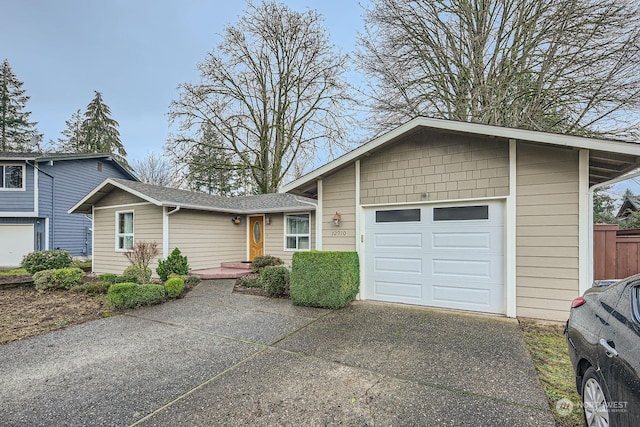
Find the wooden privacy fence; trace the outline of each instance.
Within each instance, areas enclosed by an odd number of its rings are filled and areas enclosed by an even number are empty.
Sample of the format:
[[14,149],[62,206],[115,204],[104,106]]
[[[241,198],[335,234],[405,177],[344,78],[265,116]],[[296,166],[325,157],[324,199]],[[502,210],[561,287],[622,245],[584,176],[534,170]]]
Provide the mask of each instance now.
[[619,225],[601,224],[594,224],[594,280],[607,279],[621,279],[635,274],[640,273],[640,230],[619,230]]

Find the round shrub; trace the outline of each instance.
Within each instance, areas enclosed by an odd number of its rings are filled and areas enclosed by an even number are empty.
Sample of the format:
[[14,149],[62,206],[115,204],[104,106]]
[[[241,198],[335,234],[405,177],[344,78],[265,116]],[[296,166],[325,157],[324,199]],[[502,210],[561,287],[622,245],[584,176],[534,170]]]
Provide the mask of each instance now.
[[178,277],[168,279],[165,283],[164,286],[166,293],[169,298],[178,298],[183,292],[185,288],[185,283],[183,279]]
[[269,255],[265,255],[263,256],[259,256],[254,259],[251,264],[252,271],[255,273],[261,273],[264,268],[271,266],[279,266],[284,264],[280,258]]
[[137,289],[139,285],[136,283],[129,282],[127,283],[119,283],[111,285],[108,290],[108,296],[110,301],[114,308],[120,309],[127,308],[131,308],[137,306]]
[[288,269],[283,266],[268,266],[262,272],[262,280],[264,288],[268,295],[272,297],[277,297],[284,296],[287,292],[289,288],[289,279],[290,275]]
[[238,279],[238,283],[242,286],[249,288],[259,288],[263,287],[261,275],[256,273],[252,273],[243,276]]
[[80,284],[85,274],[83,270],[76,267],[70,268],[63,268],[54,270],[53,275],[53,281],[56,286],[60,288],[67,289]]
[[34,274],[40,271],[64,268],[72,266],[73,262],[71,255],[67,251],[57,250],[50,250],[46,251],[38,251],[27,254],[23,259],[21,266],[31,274]]
[[41,291],[46,290],[50,288],[54,288],[57,286],[53,282],[53,273],[56,271],[52,269],[50,270],[45,270],[39,271],[33,274],[33,279],[36,289]]
[[189,267],[187,257],[182,255],[180,250],[177,248],[175,248],[166,260],[160,260],[156,269],[157,274],[160,276],[161,280],[166,281],[172,273],[180,275],[187,275],[189,272]]
[[164,286],[156,284],[142,284],[137,287],[137,293],[136,298],[137,302],[137,306],[151,305],[158,304],[163,302],[166,295]]
[[98,277],[99,282],[105,283],[112,284],[118,283],[118,275],[110,273],[103,273],[105,274],[100,274]]
[[150,268],[137,265],[129,265],[124,271],[122,275],[128,278],[136,278],[136,282],[141,284],[149,282],[151,278],[152,272]]

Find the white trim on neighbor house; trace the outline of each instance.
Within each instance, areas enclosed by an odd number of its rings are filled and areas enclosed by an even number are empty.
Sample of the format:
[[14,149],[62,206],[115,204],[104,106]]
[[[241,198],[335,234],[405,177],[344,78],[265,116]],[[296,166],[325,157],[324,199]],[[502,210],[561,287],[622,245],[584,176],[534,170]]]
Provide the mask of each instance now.
[[130,203],[126,204],[114,205],[98,207],[94,207],[95,210],[117,209],[124,208],[147,205],[151,205],[154,203],[146,202],[139,202],[135,203]]
[[37,212],[33,211],[34,212],[0,212],[0,218],[9,217],[22,217],[33,218],[38,217]]
[[516,243],[517,201],[517,142],[511,138],[509,141],[509,194],[506,199],[505,208],[505,245],[504,249],[505,269],[504,287],[505,291],[505,313],[507,317],[516,317],[517,313],[517,301],[516,297],[517,293],[516,256],[517,247]]
[[483,124],[422,117],[418,117],[375,139],[364,144],[302,177],[283,186],[280,192],[286,193],[304,184],[318,179],[330,173],[336,168],[354,161],[370,151],[406,134],[413,129],[421,127],[439,130],[445,130],[477,135],[503,138],[552,145],[605,151],[623,154],[638,155],[638,145],[634,143],[557,134],[545,132],[521,129],[509,128]]
[[[44,244],[45,250],[50,250],[50,239],[49,224],[50,220],[49,217],[45,217],[44,220],[44,231],[45,239]],[[92,234],[92,240],[93,238],[93,232]],[[93,244],[92,246],[92,251],[93,249]]]
[[91,236],[92,250],[91,257],[92,267],[92,271],[95,271],[95,233],[95,215],[94,206],[92,206],[91,223],[92,224],[91,229]]
[[[31,168],[33,169],[34,179],[34,212],[38,217],[39,215],[39,169],[38,169],[34,166]],[[52,202],[52,212],[54,208],[53,203]],[[53,191],[53,186],[54,184],[52,182],[52,193]]]
[[[283,252],[297,252],[308,251],[312,250],[311,240],[312,234],[311,232],[312,228],[312,220],[311,211],[300,211],[296,212],[289,212],[283,213]],[[308,235],[309,241],[309,249],[301,249],[297,248],[293,249],[291,248],[287,248],[287,216],[294,215],[302,215],[304,214],[308,215],[309,223],[309,231]],[[291,235],[292,236],[305,236],[301,234]]]
[[[133,244],[135,241],[135,210],[124,210],[122,211],[116,211],[115,214],[115,252],[122,252],[122,253],[131,251],[128,249],[124,249],[119,247],[119,237],[126,237],[131,234]],[[126,214],[131,212],[132,216],[132,233],[119,233],[119,216],[122,214]]]
[[593,226],[590,222],[589,208],[593,206],[589,201],[589,150],[582,148],[579,152],[579,182],[578,191],[579,199],[578,209],[579,213],[578,220],[578,250],[579,248],[578,263],[579,291],[580,295],[590,287],[589,259],[594,255],[592,253],[590,257],[590,241],[589,234],[593,234]]
[[323,220],[322,222],[323,214],[323,180],[319,178],[317,185],[317,196],[316,219],[316,239],[315,250],[322,250],[323,246],[323,235],[322,237],[323,229]]

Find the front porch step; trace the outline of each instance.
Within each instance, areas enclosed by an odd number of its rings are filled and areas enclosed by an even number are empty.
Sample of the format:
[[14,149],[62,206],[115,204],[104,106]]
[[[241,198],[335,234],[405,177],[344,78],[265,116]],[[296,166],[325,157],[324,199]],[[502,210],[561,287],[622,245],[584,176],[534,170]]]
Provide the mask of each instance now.
[[223,262],[225,263],[221,263],[220,267],[222,268],[229,269],[234,269],[251,270],[251,263],[249,262]]

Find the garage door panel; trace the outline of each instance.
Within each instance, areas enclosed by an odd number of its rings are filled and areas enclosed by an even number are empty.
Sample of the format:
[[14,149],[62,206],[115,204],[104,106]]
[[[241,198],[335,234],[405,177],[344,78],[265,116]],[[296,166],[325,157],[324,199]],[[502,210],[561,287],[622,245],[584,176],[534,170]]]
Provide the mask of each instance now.
[[34,226],[31,224],[20,224],[4,225],[0,225],[0,266],[19,266],[24,256],[34,250]]
[[376,257],[375,262],[375,271],[378,273],[395,272],[395,273],[399,272],[409,274],[422,274],[422,258],[388,258]]
[[[503,202],[487,202],[488,209],[474,209],[485,216],[480,219],[460,219],[464,214],[463,210],[447,209],[437,211],[456,213],[456,220],[443,220],[441,215],[434,222],[433,209],[457,205],[423,205],[420,209],[420,220],[411,222],[376,222],[376,208],[365,210],[365,261],[366,281],[363,294],[364,298],[450,308],[499,313],[504,313],[503,208]],[[470,210],[470,217],[476,214]]]
[[423,288],[421,283],[406,283],[395,281],[375,281],[375,295],[391,299],[395,302],[400,302],[419,303],[423,298]]
[[377,233],[375,236],[375,248],[422,248],[423,246],[422,240],[424,236],[420,233],[401,233]]

